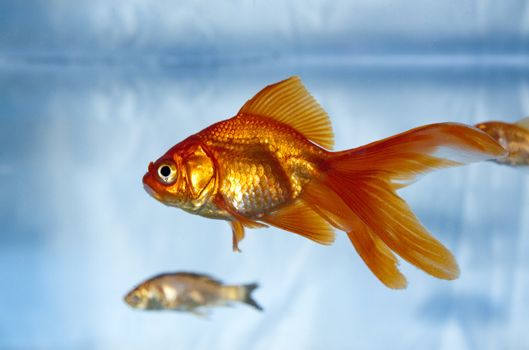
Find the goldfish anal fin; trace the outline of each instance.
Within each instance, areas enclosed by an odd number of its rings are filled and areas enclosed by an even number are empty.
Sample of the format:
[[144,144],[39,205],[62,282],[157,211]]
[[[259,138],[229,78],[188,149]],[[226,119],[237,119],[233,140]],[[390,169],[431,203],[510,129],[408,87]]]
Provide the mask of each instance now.
[[335,234],[333,229],[330,224],[326,221],[316,212],[307,205],[301,199],[270,214],[264,216],[259,220],[276,227],[298,234],[321,244],[328,245],[334,242],[335,238]]
[[327,149],[332,149],[334,144],[334,135],[332,129],[332,125],[327,114],[314,98],[310,94],[303,85],[299,77],[294,76],[277,83],[267,86],[245,103],[239,112],[239,116],[246,114],[266,117],[271,118],[288,125],[296,130],[315,143]]
[[529,117],[526,117],[520,120],[515,123],[516,125],[527,130],[529,130]]

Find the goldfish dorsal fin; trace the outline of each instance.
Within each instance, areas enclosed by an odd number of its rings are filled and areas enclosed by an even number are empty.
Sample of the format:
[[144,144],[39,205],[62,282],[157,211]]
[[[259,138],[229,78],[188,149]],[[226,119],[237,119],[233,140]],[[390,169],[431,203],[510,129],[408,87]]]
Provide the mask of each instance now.
[[262,116],[275,119],[292,127],[313,142],[327,149],[332,149],[334,144],[334,137],[332,129],[332,125],[327,114],[314,98],[310,94],[303,85],[299,77],[294,76],[280,82],[268,86],[263,89],[252,98],[246,102],[239,112],[239,115],[245,114]]
[[526,117],[522,119],[515,123],[516,125],[525,129],[529,130],[529,117]]

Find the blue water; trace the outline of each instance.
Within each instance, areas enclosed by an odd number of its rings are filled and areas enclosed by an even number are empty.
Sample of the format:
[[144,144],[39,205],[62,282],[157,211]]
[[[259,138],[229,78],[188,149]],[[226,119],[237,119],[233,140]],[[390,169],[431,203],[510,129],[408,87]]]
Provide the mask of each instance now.
[[[85,1],[8,0],[0,2],[0,349],[289,349],[400,349],[404,350],[529,349],[529,172],[488,163],[434,172],[400,192],[426,227],[456,255],[462,274],[456,281],[438,281],[404,262],[400,265],[410,284],[404,291],[388,290],[371,274],[342,232],[331,247],[320,246],[299,236],[271,228],[248,231],[239,255],[231,251],[231,230],[226,222],[210,220],[161,205],[146,194],[140,182],[148,163],[187,136],[236,113],[243,103],[266,85],[297,74],[331,117],[336,135],[336,149],[351,148],[425,124],[448,121],[472,124],[493,119],[513,122],[529,114],[529,1],[500,2],[488,0],[405,1],[323,0],[235,0],[230,2],[142,0],[124,2],[104,0]],[[207,320],[183,313],[149,313],[130,309],[121,298],[138,282],[158,273],[183,270],[210,274],[228,283],[260,283],[254,298],[266,309],[262,314],[244,305],[215,309]]]
[[[402,268],[410,281],[407,291],[386,290],[368,271],[343,233],[332,247],[319,246],[298,236],[270,228],[249,231],[241,246],[243,254],[232,253],[230,230],[226,222],[209,220],[161,205],[145,193],[140,181],[148,163],[180,140],[214,122],[233,115],[244,102],[265,85],[296,73],[331,116],[336,134],[336,149],[350,148],[424,124],[445,121],[472,123],[492,119],[513,121],[529,113],[529,74],[521,67],[434,66],[415,69],[399,66],[297,64],[285,63],[279,68],[274,64],[182,68],[128,69],[49,65],[23,65],[3,67],[0,76],[0,191],[1,222],[0,251],[0,348],[99,349],[131,348],[232,349],[340,349],[344,348],[401,349],[520,349],[529,347],[529,202],[529,184],[526,172],[489,163],[439,171],[400,191],[428,229],[455,253],[463,273],[457,281],[439,281],[402,262]],[[214,311],[208,320],[185,314],[144,313],[130,309],[120,298],[135,284],[153,274],[180,269],[208,273],[231,283],[258,281],[261,285],[254,296],[266,308],[263,314],[242,305]]]

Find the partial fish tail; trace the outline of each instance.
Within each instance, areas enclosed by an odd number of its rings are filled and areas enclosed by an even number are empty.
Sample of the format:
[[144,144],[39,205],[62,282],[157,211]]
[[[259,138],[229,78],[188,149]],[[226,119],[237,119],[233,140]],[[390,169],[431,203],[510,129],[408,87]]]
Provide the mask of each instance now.
[[505,150],[488,135],[475,128],[456,123],[443,123],[419,127],[395,136],[354,149],[330,154],[329,158],[323,162],[321,176],[307,185],[302,196],[303,201],[334,227],[346,231],[354,247],[370,269],[389,288],[405,288],[408,282],[398,269],[398,261],[394,253],[429,274],[438,278],[450,280],[459,277],[459,268],[452,254],[423,227],[404,200],[397,195],[396,190],[409,184],[419,176],[432,170],[500,157],[505,154]]
[[263,311],[263,308],[253,299],[252,294],[254,290],[258,288],[258,284],[254,283],[244,285],[240,287],[242,292],[243,298],[240,300],[260,311]]
[[263,311],[263,309],[253,298],[252,294],[254,290],[258,288],[258,283],[253,283],[244,285],[225,286],[227,294],[227,299],[241,302],[245,303],[251,306],[260,311]]

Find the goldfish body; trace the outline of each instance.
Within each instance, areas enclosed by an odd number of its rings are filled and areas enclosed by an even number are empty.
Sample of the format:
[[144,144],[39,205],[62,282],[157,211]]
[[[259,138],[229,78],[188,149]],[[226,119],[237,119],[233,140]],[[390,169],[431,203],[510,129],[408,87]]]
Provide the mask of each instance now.
[[487,133],[503,146],[507,150],[508,154],[504,157],[494,159],[492,160],[498,163],[514,166],[529,166],[529,117],[521,120],[515,123],[510,123],[495,121],[484,122],[476,125],[476,127]]
[[237,285],[224,285],[220,282],[206,275],[191,273],[181,272],[173,273],[161,274],[145,281],[136,287],[125,296],[124,300],[133,308],[148,310],[167,310],[188,311],[202,316],[201,310],[202,308],[228,305],[233,302],[241,302],[250,305],[259,310],[263,310],[251,296],[252,291],[258,287],[257,284]]
[[244,227],[259,227],[270,225],[299,234],[319,243],[330,244],[334,241],[333,227],[346,232],[357,251],[371,270],[383,283],[392,288],[405,288],[406,280],[397,268],[397,260],[393,252],[428,273],[439,278],[454,279],[459,275],[458,267],[451,253],[428,233],[401,198],[396,194],[396,190],[410,183],[416,176],[438,168],[453,166],[503,156],[506,151],[489,136],[473,127],[451,123],[427,125],[359,148],[338,152],[331,152],[333,145],[333,130],[328,116],[302,84],[298,77],[291,78],[266,87],[244,105],[235,117],[214,124],[177,144],[154,163],[150,163],[143,180],[145,188],[152,196],[166,205],[175,206],[195,214],[230,221],[233,233],[233,249],[238,251],[238,242],[244,238]]

